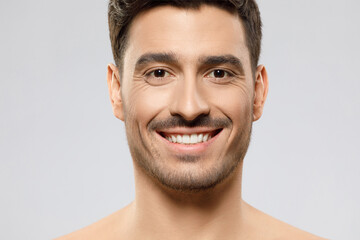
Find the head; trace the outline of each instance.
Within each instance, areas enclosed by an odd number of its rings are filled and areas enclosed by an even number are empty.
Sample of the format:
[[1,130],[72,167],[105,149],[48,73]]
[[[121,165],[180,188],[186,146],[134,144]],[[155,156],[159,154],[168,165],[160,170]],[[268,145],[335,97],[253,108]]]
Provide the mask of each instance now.
[[111,43],[116,66],[108,65],[108,81],[110,97],[115,116],[124,121],[129,145],[135,166],[150,178],[165,187],[181,191],[199,191],[213,188],[226,179],[241,165],[249,145],[252,123],[260,118],[267,93],[267,76],[264,66],[257,66],[260,52],[261,38],[261,22],[257,5],[253,0],[205,1],[187,1],[183,0],[163,1],[128,1],[110,0],[109,9],[109,22]]

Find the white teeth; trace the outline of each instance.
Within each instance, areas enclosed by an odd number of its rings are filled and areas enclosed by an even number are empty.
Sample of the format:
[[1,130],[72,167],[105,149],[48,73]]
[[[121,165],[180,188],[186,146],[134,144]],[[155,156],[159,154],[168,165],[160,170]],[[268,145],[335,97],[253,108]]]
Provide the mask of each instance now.
[[185,144],[189,144],[190,143],[190,139],[189,135],[183,135],[182,139],[183,137],[182,141],[183,140],[184,145]]
[[197,142],[202,142],[203,140],[203,134],[199,134],[198,137]]
[[177,135],[177,143],[182,143],[182,136],[181,135]]
[[192,134],[190,138],[190,143],[192,143],[193,144],[198,142],[197,139],[197,134]]
[[209,134],[205,134],[203,137],[203,142],[206,142],[208,140]]
[[205,134],[201,133],[200,134],[196,134],[186,135],[188,134],[180,135],[169,135],[165,137],[167,140],[173,143],[186,144],[195,144],[208,141],[212,138],[209,134],[210,133]]

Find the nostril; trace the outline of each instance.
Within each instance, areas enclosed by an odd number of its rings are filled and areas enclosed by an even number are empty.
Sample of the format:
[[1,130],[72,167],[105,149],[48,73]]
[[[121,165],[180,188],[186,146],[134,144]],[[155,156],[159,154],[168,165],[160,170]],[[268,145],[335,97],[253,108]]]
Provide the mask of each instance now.
[[169,106],[169,108],[171,115],[180,115],[180,116],[188,121],[194,120],[196,118],[201,115],[208,115],[210,112],[210,107],[207,101],[201,97],[200,97],[198,93],[185,93],[175,98],[173,103]]

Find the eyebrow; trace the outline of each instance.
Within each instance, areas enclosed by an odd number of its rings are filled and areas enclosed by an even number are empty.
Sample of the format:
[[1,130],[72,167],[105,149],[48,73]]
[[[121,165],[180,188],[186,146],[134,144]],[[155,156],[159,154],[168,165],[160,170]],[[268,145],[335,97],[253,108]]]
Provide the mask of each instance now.
[[[136,62],[135,67],[135,69],[139,69],[140,67],[149,63],[156,62],[170,64],[178,64],[179,62],[179,58],[175,53],[169,52],[171,53],[147,53],[140,56]],[[229,64],[233,66],[238,69],[242,73],[240,74],[244,74],[244,68],[242,63],[240,59],[230,54],[226,54],[228,55],[220,55],[208,56],[200,57],[198,61],[200,65],[209,65],[211,66],[225,64]]]
[[152,62],[169,63],[178,63],[178,59],[176,55],[173,53],[147,53],[141,56],[140,56],[135,65],[135,69],[137,69],[142,66]]
[[200,58],[199,62],[203,65],[214,65],[229,64],[233,66],[238,69],[242,73],[240,74],[244,74],[244,68],[242,63],[240,59],[234,56],[229,54],[229,55],[212,56],[208,56],[201,58]]

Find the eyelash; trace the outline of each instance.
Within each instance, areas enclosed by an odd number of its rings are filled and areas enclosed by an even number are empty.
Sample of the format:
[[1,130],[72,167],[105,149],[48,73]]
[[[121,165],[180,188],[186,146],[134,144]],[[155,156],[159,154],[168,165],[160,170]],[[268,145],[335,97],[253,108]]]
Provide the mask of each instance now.
[[222,79],[232,77],[235,75],[229,71],[222,69],[214,69],[212,70],[207,74],[204,76],[210,76],[208,75],[213,74],[214,76],[215,71],[222,71],[224,72],[224,76],[220,78],[214,77],[216,76],[210,77],[208,78]]
[[[169,76],[172,74],[168,73],[170,72],[166,70],[161,68],[160,68],[153,70],[145,74],[146,77],[160,78],[164,78]],[[165,76],[163,77],[155,77],[154,75],[156,71],[159,71],[157,70],[161,70],[165,72]]]
[[[145,74],[145,76],[150,77],[159,78],[163,78],[167,77],[171,75],[167,70],[160,68],[153,70]],[[229,71],[222,69],[214,69],[205,75],[205,77],[209,76],[210,74],[214,74],[214,72],[219,70],[224,72],[224,77],[221,77],[220,79],[228,77],[232,77],[235,75]],[[165,76],[163,77],[155,77],[154,75],[157,70],[161,70],[165,72]],[[214,77],[210,77],[212,78],[216,78],[215,75]]]

